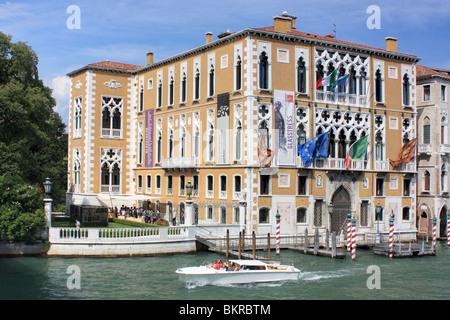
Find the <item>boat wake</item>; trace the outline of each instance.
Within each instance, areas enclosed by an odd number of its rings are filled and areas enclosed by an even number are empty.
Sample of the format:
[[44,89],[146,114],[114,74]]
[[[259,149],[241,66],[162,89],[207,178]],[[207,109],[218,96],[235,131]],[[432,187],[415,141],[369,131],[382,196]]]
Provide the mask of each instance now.
[[335,271],[324,271],[306,272],[302,272],[299,277],[299,280],[308,281],[313,281],[327,279],[344,277],[348,276],[352,273],[351,272],[347,270],[339,270]]
[[[282,286],[285,282],[286,281],[279,281],[275,282],[262,282],[254,283],[232,284],[211,284],[215,286],[234,288],[250,288],[271,287],[278,287]],[[200,282],[192,283],[186,283],[188,282],[184,283],[184,284],[187,289],[194,289],[198,287],[202,287],[210,284]]]

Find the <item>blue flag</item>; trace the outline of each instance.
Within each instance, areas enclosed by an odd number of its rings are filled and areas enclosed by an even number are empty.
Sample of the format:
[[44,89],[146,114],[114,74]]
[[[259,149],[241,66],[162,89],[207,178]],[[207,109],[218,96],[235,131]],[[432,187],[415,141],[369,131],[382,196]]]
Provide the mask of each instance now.
[[328,147],[328,131],[317,136],[311,140],[302,144],[298,146],[298,154],[300,155],[305,166],[309,166],[312,161],[322,158],[327,157]]
[[348,84],[349,76],[349,74],[345,74],[344,76],[338,78],[334,86],[331,87],[330,91],[335,91],[336,85],[343,86]]

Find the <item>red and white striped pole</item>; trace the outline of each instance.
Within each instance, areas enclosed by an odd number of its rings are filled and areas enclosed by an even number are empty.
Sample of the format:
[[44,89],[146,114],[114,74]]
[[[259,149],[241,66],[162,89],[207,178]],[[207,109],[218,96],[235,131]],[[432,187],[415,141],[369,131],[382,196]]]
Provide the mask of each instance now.
[[351,235],[352,239],[351,246],[351,256],[352,260],[355,260],[356,258],[356,219],[353,217],[351,221],[352,225],[351,230]]
[[392,258],[393,256],[393,245],[394,227],[394,214],[392,211],[390,218],[389,225],[390,223],[389,238],[389,257]]
[[436,251],[436,235],[437,219],[435,215],[433,218],[433,250]]
[[351,246],[352,230],[351,232],[352,224],[352,219],[350,211],[347,216],[347,251],[350,252],[351,250]]
[[280,215],[278,211],[277,210],[276,217],[276,255],[279,255],[280,253]]
[[447,236],[448,246],[450,246],[450,210],[447,215]]

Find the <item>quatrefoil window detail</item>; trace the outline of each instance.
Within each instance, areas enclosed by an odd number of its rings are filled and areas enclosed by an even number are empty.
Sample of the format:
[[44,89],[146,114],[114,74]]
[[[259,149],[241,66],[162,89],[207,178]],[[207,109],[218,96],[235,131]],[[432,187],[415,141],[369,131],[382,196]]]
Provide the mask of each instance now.
[[268,109],[267,105],[264,105],[264,104],[259,107],[259,112],[262,117],[264,117],[269,113],[269,109]]

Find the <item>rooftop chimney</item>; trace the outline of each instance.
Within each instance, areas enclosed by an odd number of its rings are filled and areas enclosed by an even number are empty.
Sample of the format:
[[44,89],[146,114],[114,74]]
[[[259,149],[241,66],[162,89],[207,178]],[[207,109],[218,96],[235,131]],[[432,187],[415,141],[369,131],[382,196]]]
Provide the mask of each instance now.
[[393,52],[397,52],[397,38],[393,37],[387,37],[385,38],[386,42],[386,50],[389,51]]
[[212,42],[213,33],[211,32],[206,32],[206,44],[208,44]]
[[296,24],[295,26],[296,19],[297,17],[290,15],[285,11],[282,15],[278,15],[273,17],[274,21],[274,31],[280,32],[283,33],[287,33],[291,31],[296,29]]
[[147,53],[147,65],[149,65],[153,64],[153,53],[154,52],[150,51],[148,52]]

